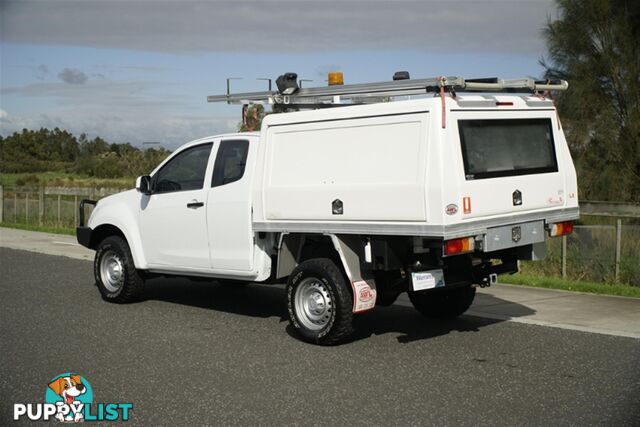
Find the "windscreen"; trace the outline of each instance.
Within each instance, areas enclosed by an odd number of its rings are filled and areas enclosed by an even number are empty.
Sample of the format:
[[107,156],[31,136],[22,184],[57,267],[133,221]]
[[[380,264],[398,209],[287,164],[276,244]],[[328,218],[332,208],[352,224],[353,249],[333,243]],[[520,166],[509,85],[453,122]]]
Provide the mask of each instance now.
[[551,119],[487,119],[485,120],[458,120],[465,171],[465,175],[467,180],[540,173],[558,172],[553,137]]

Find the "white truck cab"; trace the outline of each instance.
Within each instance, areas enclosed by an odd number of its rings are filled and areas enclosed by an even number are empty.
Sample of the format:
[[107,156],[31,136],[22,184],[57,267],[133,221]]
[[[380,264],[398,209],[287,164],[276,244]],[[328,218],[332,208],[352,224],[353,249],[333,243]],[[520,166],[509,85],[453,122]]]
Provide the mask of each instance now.
[[[548,83],[525,81],[466,81],[460,78],[389,81],[370,85],[354,85],[296,90],[296,95],[287,94],[287,88],[274,92],[216,96],[209,100],[248,103],[264,102],[284,104],[289,109],[324,107],[265,116],[260,132],[228,134],[203,138],[183,145],[147,176],[138,178],[136,188],[98,201],[85,227],[83,205],[92,201],[81,202],[81,223],[77,230],[78,242],[95,250],[94,276],[104,299],[112,302],[127,302],[140,297],[145,279],[157,275],[176,275],[245,282],[286,283],[290,322],[303,339],[322,345],[340,343],[351,335],[354,314],[393,303],[399,294],[406,291],[415,307],[427,317],[456,317],[471,305],[477,287],[495,284],[498,274],[518,272],[517,260],[536,260],[545,256],[545,237],[569,234],[579,213],[575,170],[553,101],[536,92],[566,88],[566,82]],[[502,93],[522,86],[533,93]],[[391,96],[420,97],[386,102]],[[460,92],[475,89],[497,93]]]

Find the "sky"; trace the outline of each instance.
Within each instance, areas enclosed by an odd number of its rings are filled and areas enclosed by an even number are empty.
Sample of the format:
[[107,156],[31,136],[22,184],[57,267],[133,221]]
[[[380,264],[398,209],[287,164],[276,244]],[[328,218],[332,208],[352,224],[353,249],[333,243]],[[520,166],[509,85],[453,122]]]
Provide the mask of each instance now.
[[269,0],[255,1],[149,0],[0,0],[0,135],[6,136],[21,129],[60,128],[91,137],[100,136],[110,142],[157,143],[171,150],[192,139],[237,130],[242,106],[206,102],[206,96],[225,93],[227,77],[242,78],[231,82],[233,91],[267,90],[266,83],[259,78],[274,78],[285,72],[296,72],[306,86],[324,86],[328,71],[343,71],[346,84],[390,80],[395,71],[408,70],[413,78],[459,75],[467,78],[496,76],[508,78],[543,75],[538,60],[546,53],[542,30],[548,20],[557,17],[553,0],[449,0],[445,1],[373,0]]

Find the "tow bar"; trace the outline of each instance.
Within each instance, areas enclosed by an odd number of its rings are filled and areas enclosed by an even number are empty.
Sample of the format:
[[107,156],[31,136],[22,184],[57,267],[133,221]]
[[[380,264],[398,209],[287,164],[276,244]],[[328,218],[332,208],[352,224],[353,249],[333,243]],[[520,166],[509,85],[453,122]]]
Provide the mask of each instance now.
[[472,286],[478,288],[476,287],[484,288],[488,287],[497,283],[497,275],[496,273],[492,273],[487,276],[488,277],[483,277],[480,282],[480,283],[472,285]]

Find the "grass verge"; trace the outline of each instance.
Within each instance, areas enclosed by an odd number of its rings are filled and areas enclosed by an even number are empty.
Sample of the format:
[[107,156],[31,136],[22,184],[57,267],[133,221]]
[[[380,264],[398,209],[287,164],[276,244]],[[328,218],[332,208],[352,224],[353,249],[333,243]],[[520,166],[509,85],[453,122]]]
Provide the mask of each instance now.
[[75,235],[75,229],[50,226],[43,226],[28,224],[21,223],[1,222],[0,227],[3,227],[17,229],[50,233],[58,234],[71,235]]
[[622,284],[616,284],[592,282],[563,279],[554,277],[525,275],[521,274],[507,275],[500,276],[499,282],[517,285],[522,285],[534,287],[572,291],[606,295],[622,296],[640,298],[640,287]]

